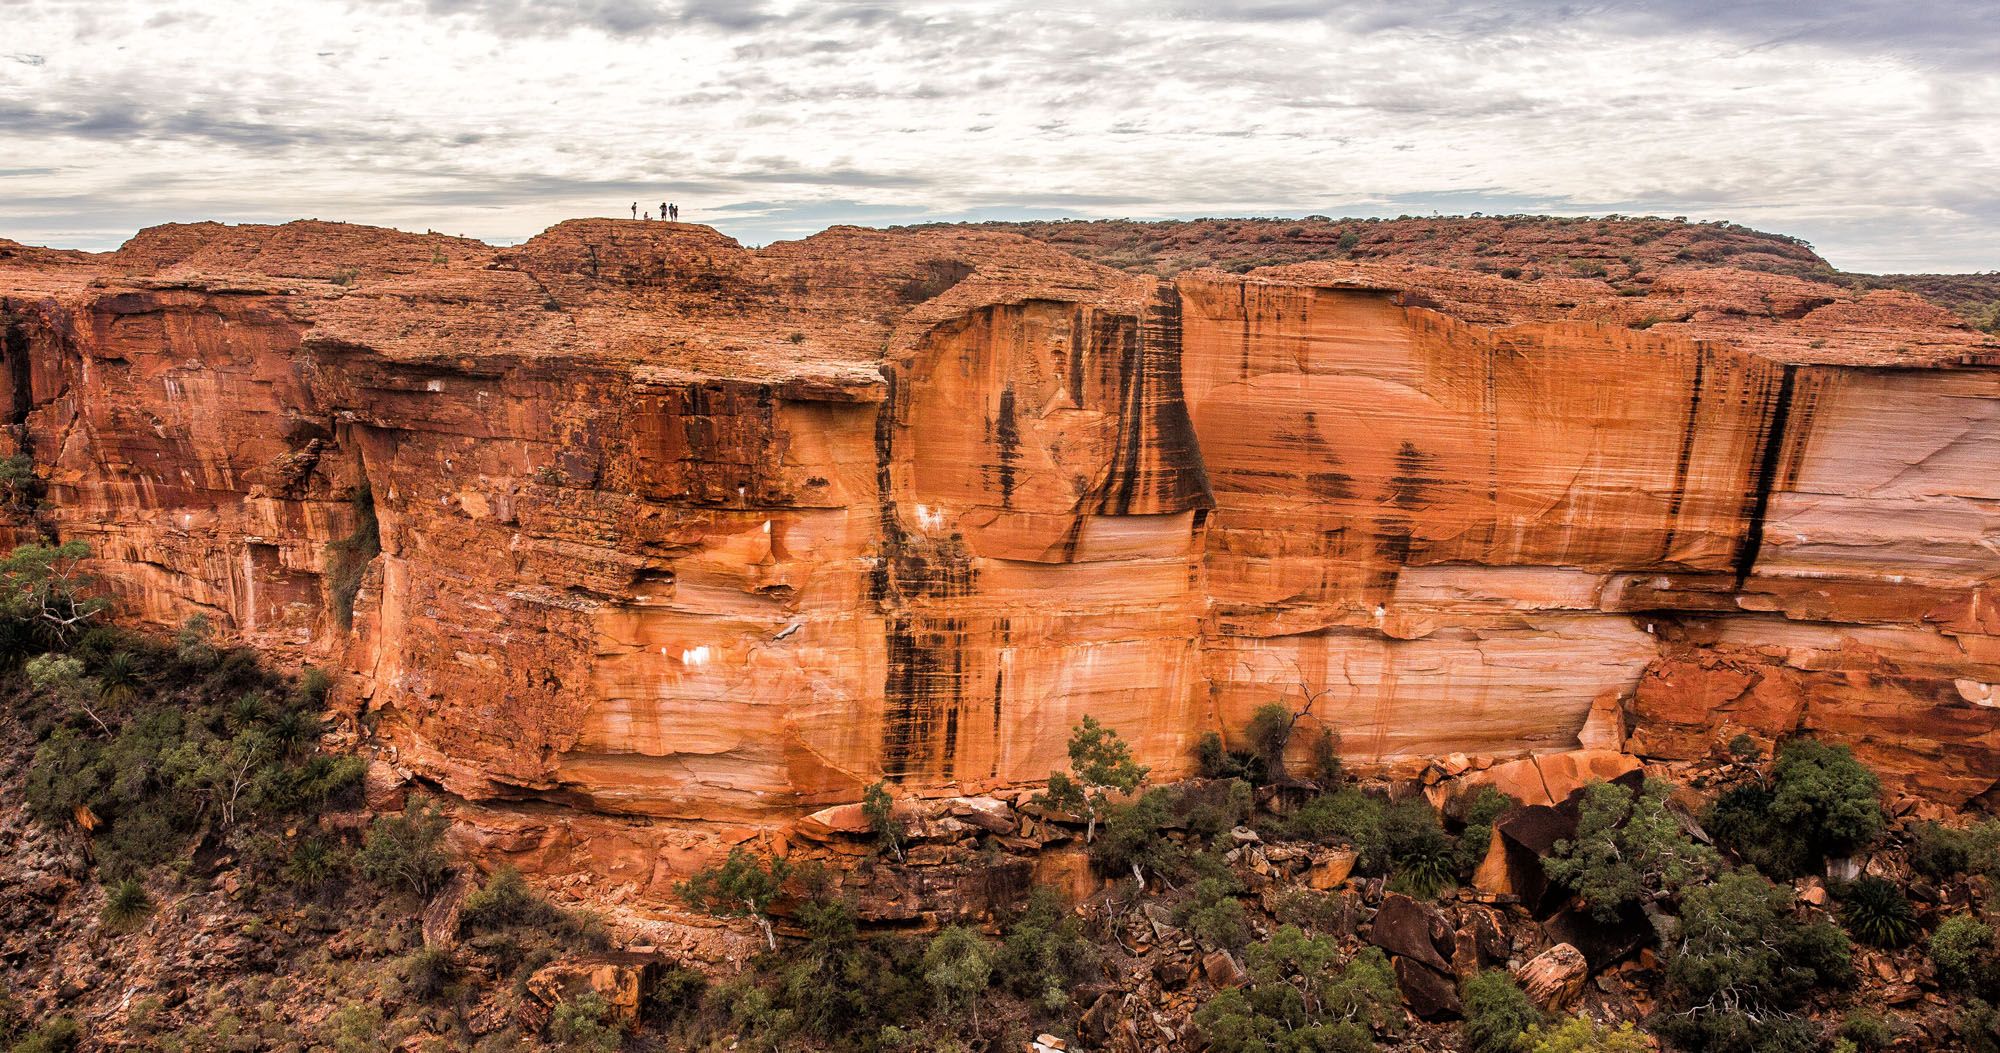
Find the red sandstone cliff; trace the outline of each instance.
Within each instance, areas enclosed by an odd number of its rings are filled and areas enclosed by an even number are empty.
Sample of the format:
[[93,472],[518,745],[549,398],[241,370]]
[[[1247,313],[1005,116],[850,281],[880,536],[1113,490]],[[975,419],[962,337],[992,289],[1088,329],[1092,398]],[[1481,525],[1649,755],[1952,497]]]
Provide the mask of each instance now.
[[[196,611],[267,651],[334,664],[400,763],[473,799],[540,798],[598,813],[754,823],[845,800],[884,775],[924,789],[1024,783],[1061,764],[1068,727],[1087,712],[1116,727],[1161,774],[1185,769],[1192,740],[1306,684],[1352,763],[1383,764],[1455,752],[1503,756],[1575,747],[1582,735],[1654,756],[1696,755],[1733,736],[1809,730],[1848,742],[1900,786],[1961,803],[2000,782],[2000,345],[1919,298],[1661,254],[1615,276],[1490,274],[1417,244],[1355,258],[1160,279],[1108,269],[1016,234],[956,228],[885,232],[846,228],[752,252],[700,226],[578,220],[514,248],[332,224],[163,226],[101,257],[0,244],[0,312],[8,434],[48,484],[33,530],[88,540],[128,612],[167,626]],[[608,850],[644,873],[665,834]]]

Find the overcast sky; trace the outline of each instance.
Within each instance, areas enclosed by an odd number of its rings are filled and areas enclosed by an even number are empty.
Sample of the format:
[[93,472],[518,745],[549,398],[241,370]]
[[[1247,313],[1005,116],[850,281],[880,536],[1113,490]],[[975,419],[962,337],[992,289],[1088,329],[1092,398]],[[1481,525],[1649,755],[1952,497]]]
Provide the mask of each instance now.
[[878,225],[931,219],[1507,212],[1620,213],[1719,218],[1806,237],[1840,268],[1871,271],[2000,269],[2000,0],[1666,0],[1660,3],[1243,0],[1235,3],[758,3],[741,0],[326,0],[322,2],[0,0],[0,236],[65,247],[113,248],[141,226],[172,220],[278,221],[309,216],[518,241],[561,219],[679,202],[683,216],[758,244],[848,222]]

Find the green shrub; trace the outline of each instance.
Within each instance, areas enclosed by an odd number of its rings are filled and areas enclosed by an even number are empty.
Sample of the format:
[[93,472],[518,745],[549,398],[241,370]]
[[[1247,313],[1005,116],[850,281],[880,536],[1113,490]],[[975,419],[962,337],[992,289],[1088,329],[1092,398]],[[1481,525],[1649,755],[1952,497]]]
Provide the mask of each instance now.
[[878,781],[865,789],[862,801],[863,814],[867,821],[879,847],[895,856],[900,862],[904,857],[902,846],[902,828],[893,815],[893,802],[884,782]]
[[1968,831],[1944,826],[1935,822],[1925,822],[1915,828],[1908,858],[1913,870],[1935,879],[1946,879],[1965,873],[1971,861],[1972,839]]
[[1197,773],[1204,779],[1245,779],[1260,783],[1264,777],[1255,754],[1248,751],[1232,751],[1227,749],[1220,735],[1215,732],[1206,732],[1198,739],[1195,750]]
[[1800,923],[1794,915],[1792,889],[1774,885],[1754,873],[1739,871],[1724,875],[1712,884],[1689,887],[1682,898],[1679,940],[1667,948],[1665,967],[1668,998],[1677,1011],[1661,1014],[1659,1030],[1686,1048],[1719,1050],[1790,1049],[1799,1023],[1789,1016],[1815,987],[1843,985],[1853,980],[1851,949],[1840,929],[1825,922]]
[[311,893],[325,888],[341,877],[351,862],[350,854],[343,850],[338,843],[319,835],[308,835],[299,839],[292,849],[283,866],[283,876],[295,888],[302,892]]
[[66,1016],[54,1018],[42,1024],[10,1047],[10,1053],[70,1053],[78,1048],[83,1037],[83,1032],[79,1024],[72,1018]]
[[1952,1030],[1964,1053],[2000,1053],[2000,1011],[1983,999],[1974,998],[1967,1001],[1964,1006],[1952,1019]]
[[1238,779],[1201,782],[1191,781],[1168,788],[1171,795],[1170,812],[1178,818],[1193,841],[1215,846],[1233,828],[1247,821],[1254,807],[1254,790],[1248,782]]
[[1939,979],[1948,986],[1962,988],[1969,986],[1991,969],[1995,953],[1994,931],[1971,915],[1958,913],[1942,922],[1931,936],[1928,943],[1929,955],[1936,968]]
[[1822,857],[1848,855],[1880,835],[1886,823],[1879,804],[1879,781],[1842,746],[1826,745],[1811,739],[1798,739],[1780,748],[1769,786],[1744,786],[1725,795],[1712,810],[1707,828],[1743,860],[1776,877],[1792,877],[1813,870]]
[[354,606],[367,566],[381,551],[379,522],[370,485],[365,481],[353,489],[350,500],[355,526],[347,537],[329,543],[326,556],[326,577],[329,601],[337,624],[343,632],[351,627]]
[[1280,837],[1328,844],[1343,843],[1358,847],[1364,843],[1377,844],[1380,840],[1380,828],[1384,807],[1382,802],[1351,786],[1313,797],[1281,821],[1274,832]]
[[1652,1047],[1643,1034],[1637,1031],[1630,1022],[1624,1022],[1614,1027],[1599,1023],[1587,1017],[1577,1016],[1551,1028],[1536,1026],[1529,1030],[1518,1048],[1525,1053],[1649,1053]]
[[1294,926],[1282,926],[1265,941],[1251,946],[1245,956],[1251,981],[1242,988],[1223,991],[1201,1007],[1194,1017],[1215,1053],[1257,1053],[1262,1050],[1363,1052],[1374,1048],[1373,1033],[1393,1031],[1403,1019],[1393,973],[1383,952],[1371,946],[1342,965],[1337,945],[1330,939],[1308,936]]
[[1193,897],[1178,910],[1178,921],[1191,931],[1203,944],[1211,948],[1237,951],[1247,944],[1251,936],[1250,922],[1242,903],[1236,896],[1241,887],[1232,879],[1203,878],[1192,887]]
[[1383,812],[1376,839],[1357,844],[1361,857],[1359,861],[1365,872],[1391,874],[1393,887],[1420,897],[1433,896],[1454,885],[1457,870],[1458,844],[1444,829],[1436,811],[1420,797],[1390,804]]
[[460,911],[460,931],[469,935],[519,927],[548,927],[560,923],[564,913],[530,890],[519,871],[511,866],[502,866],[478,889],[466,896]]
[[1464,827],[1459,836],[1459,864],[1461,876],[1469,876],[1484,858],[1491,845],[1492,827],[1501,817],[1519,805],[1518,801],[1489,785],[1480,787],[1455,803],[1455,810],[1463,817]]
[[1895,1040],[1896,1032],[1891,1023],[1879,1013],[1869,1009],[1856,1009],[1849,1012],[1843,1019],[1838,1029],[1838,1037],[1848,1042],[1858,1051],[1876,1051],[1888,1049]]
[[1068,1004],[1070,988],[1098,963],[1098,951],[1085,935],[1080,919],[1064,909],[1053,891],[1039,887],[1032,891],[1021,915],[1008,927],[994,968],[1001,983],[1019,995],[1033,1000],[1045,1010],[1053,1012]]
[[1172,812],[1173,792],[1164,788],[1154,788],[1127,805],[1109,807],[1102,830],[1090,849],[1091,858],[1107,874],[1121,874],[1129,872],[1143,882],[1148,874],[1171,877],[1188,867],[1187,853],[1166,836],[1176,823]]
[[450,992],[460,975],[458,963],[450,951],[441,947],[431,946],[418,949],[404,960],[401,967],[402,988],[407,995],[421,1002],[434,1002]]
[[700,1010],[709,985],[708,977],[698,969],[676,966],[662,971],[647,996],[643,1011],[645,1022],[655,1028],[663,1027],[690,1017]]
[[1969,827],[1966,832],[1968,853],[1967,872],[1982,874],[1995,884],[2000,886],[2000,818],[1988,818]]
[[1703,824],[1719,845],[1725,847],[1738,859],[1763,873],[1781,878],[1791,878],[1811,871],[1817,862],[1801,830],[1777,820],[1770,812],[1772,794],[1765,786],[1741,786],[1722,795],[1705,815]]
[[427,801],[413,798],[402,814],[378,816],[371,824],[355,860],[356,866],[365,877],[383,887],[404,890],[426,899],[441,886],[448,872],[450,860],[441,845],[450,820]]
[[1888,948],[1901,947],[1910,942],[1920,930],[1918,920],[1908,899],[1894,883],[1873,876],[1857,879],[1840,890],[1842,920],[1851,935],[1862,942],[1874,946]]
[[611,1008],[600,995],[593,992],[560,1002],[552,1012],[548,1029],[554,1048],[572,1053],[615,1053],[622,1045],[623,1038]]
[[974,1032],[979,1028],[979,1004],[990,982],[995,958],[993,950],[975,930],[955,925],[940,930],[929,942],[923,956],[923,974],[926,985],[932,990],[941,1008],[950,1013],[969,1009]]
[[1461,998],[1465,1019],[1459,1028],[1469,1053],[1513,1053],[1524,1032],[1544,1021],[1545,1017],[1508,973],[1500,970],[1487,970],[1466,979],[1461,988]]
[[128,878],[109,888],[105,904],[100,911],[100,921],[107,930],[120,933],[133,931],[154,911],[154,905],[151,896],[140,882],[134,878]]
[[1585,786],[1575,838],[1558,841],[1543,864],[1549,876],[1578,895],[1600,921],[1613,921],[1625,905],[1674,898],[1688,884],[1705,879],[1720,863],[1715,851],[1690,837],[1667,804],[1672,786],[1650,778],[1636,795],[1615,784],[1596,781]]

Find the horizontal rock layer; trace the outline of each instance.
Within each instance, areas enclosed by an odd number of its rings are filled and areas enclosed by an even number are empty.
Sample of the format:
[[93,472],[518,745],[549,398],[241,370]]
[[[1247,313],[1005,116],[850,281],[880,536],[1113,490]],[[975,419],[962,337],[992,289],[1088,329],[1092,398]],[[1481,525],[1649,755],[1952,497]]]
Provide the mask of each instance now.
[[342,668],[341,695],[366,709],[400,764],[472,798],[545,800],[616,815],[764,825],[845,800],[881,777],[930,793],[1028,783],[1063,765],[1067,729],[1087,713],[1117,729],[1161,776],[1187,770],[1199,734],[1239,729],[1258,704],[1306,701],[1352,765],[1386,766],[1459,752],[1500,757],[1574,748],[1592,711],[1622,710],[1629,749],[1664,758],[1702,753],[1731,738],[1810,731],[1851,743],[1899,787],[1962,803],[2000,781],[2000,348],[1916,297],[1715,267],[1666,267],[1640,287],[1565,276],[1526,281],[1437,266],[1328,262],[1160,279],[1111,271],[1018,236],[950,228],[894,233],[844,229],[754,252],[688,225],[580,220],[514,248],[329,224],[158,227],[104,257],[0,245],[0,327],[10,440],[47,482],[43,506],[11,529],[87,540],[126,611],[164,627],[197,612],[260,649]]

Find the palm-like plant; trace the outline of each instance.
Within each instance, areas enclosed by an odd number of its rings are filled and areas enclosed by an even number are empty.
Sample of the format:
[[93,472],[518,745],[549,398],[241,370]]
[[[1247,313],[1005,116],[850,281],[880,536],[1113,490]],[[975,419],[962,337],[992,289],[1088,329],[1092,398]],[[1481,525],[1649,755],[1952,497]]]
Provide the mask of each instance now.
[[139,684],[138,666],[133,655],[126,651],[117,651],[107,656],[96,671],[99,699],[108,706],[124,702],[132,696]]
[[106,901],[100,913],[100,919],[106,928],[115,932],[128,932],[134,929],[152,913],[153,901],[143,885],[136,878],[128,878],[109,889]]
[[1892,948],[1908,944],[1920,930],[1918,919],[1906,896],[1894,883],[1877,877],[1862,877],[1841,891],[1843,924],[1857,940],[1877,947]]

